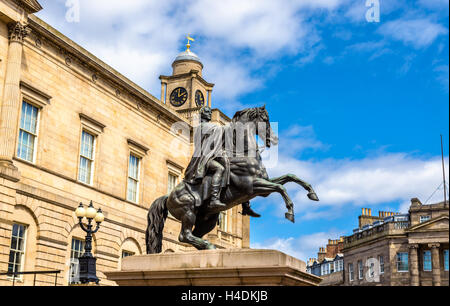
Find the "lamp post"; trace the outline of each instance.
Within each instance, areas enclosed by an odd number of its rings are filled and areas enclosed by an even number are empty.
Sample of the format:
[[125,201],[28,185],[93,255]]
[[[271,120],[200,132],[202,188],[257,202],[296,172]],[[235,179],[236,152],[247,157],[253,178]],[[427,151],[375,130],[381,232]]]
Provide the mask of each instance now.
[[[84,254],[79,258],[79,269],[80,281],[83,285],[91,282],[99,283],[99,280],[96,275],[96,258],[91,254],[92,246],[92,234],[95,234],[98,230],[101,224],[104,220],[104,216],[101,209],[96,210],[93,206],[93,202],[91,201],[87,209],[84,208],[82,203],[80,203],[80,206],[76,209],[75,213],[79,220],[80,227],[87,233],[86,237],[85,242]],[[84,217],[86,217],[88,222],[87,226],[82,222]],[[92,230],[93,226],[92,221],[95,220],[96,224],[95,230]]]

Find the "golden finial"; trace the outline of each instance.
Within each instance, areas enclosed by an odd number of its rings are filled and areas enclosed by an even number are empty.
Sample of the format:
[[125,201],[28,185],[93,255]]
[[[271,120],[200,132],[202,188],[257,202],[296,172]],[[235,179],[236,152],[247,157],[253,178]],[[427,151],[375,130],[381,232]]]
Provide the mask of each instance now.
[[189,51],[191,44],[190,46],[190,41],[195,41],[194,38],[190,37],[190,34],[188,34],[186,38],[188,39],[188,41],[187,46],[186,44],[187,50],[185,51]]

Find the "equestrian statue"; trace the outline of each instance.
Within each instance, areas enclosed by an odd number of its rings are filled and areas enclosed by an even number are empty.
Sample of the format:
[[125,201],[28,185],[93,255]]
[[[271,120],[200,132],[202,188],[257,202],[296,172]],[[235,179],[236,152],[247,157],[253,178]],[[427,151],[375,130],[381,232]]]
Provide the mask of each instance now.
[[317,196],[311,185],[291,173],[277,178],[269,178],[261,157],[256,136],[262,141],[267,148],[278,144],[278,138],[271,129],[268,112],[265,107],[250,108],[237,112],[230,123],[222,126],[211,122],[211,109],[207,106],[200,110],[200,125],[194,129],[194,153],[186,170],[184,179],[169,194],[156,199],[149,209],[147,219],[146,242],[147,254],[162,253],[163,227],[169,211],[174,218],[181,220],[181,230],[178,241],[190,244],[200,250],[217,248],[213,244],[201,238],[213,230],[217,223],[220,212],[230,209],[238,205],[242,205],[242,214],[254,217],[260,217],[250,206],[250,201],[257,196],[266,197],[275,192],[279,193],[283,197],[287,210],[285,217],[295,223],[294,212],[294,205],[283,185],[290,182],[297,183],[305,189],[310,200],[319,201]]

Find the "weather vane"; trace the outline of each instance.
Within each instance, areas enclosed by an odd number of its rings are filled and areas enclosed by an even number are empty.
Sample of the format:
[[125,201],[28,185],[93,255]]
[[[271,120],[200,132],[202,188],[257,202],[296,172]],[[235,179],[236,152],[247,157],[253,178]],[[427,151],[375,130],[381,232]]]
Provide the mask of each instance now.
[[189,51],[191,45],[190,44],[191,41],[195,41],[194,38],[190,37],[190,34],[188,34],[186,38],[188,39],[188,42],[186,46],[187,47],[187,51]]

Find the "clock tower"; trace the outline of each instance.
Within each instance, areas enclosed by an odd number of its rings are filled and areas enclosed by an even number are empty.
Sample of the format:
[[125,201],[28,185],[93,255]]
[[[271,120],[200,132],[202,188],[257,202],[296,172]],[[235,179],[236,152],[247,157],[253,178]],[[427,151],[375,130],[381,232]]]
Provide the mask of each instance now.
[[203,65],[198,56],[190,50],[190,45],[188,42],[186,51],[179,54],[174,61],[172,65],[173,71],[171,76],[160,76],[161,84],[161,101],[170,108],[173,109],[188,119],[192,119],[193,115],[199,111],[201,107],[206,106],[211,107],[211,94],[214,84],[209,83],[203,79],[202,74]]

